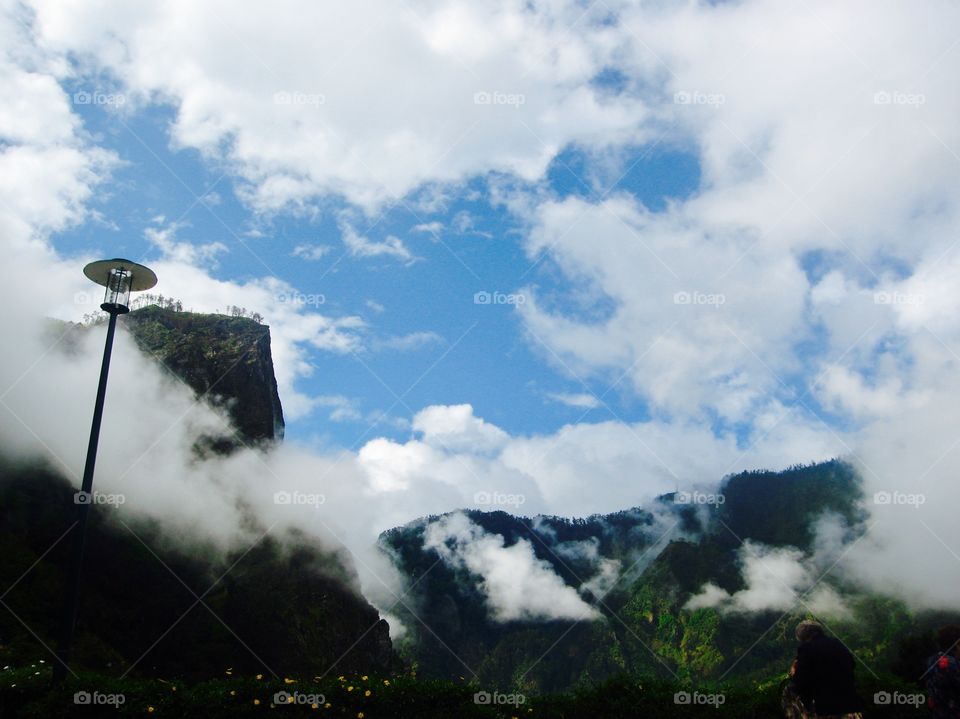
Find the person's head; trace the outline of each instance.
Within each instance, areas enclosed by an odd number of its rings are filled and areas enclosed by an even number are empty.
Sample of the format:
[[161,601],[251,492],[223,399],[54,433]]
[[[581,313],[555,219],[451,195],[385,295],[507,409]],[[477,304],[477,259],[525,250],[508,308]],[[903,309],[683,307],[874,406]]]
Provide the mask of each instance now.
[[949,653],[960,656],[960,626],[956,625],[947,625],[940,628],[937,633],[937,643],[939,651],[945,653]]
[[804,620],[798,624],[795,634],[798,641],[804,643],[812,640],[818,637],[824,636],[824,628],[820,623],[810,620]]

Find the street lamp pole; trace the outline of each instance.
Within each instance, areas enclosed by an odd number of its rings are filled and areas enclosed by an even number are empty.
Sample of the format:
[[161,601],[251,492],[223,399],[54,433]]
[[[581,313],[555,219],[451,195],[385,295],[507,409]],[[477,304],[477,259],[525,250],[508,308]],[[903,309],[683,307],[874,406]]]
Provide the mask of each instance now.
[[60,637],[53,672],[53,682],[58,685],[64,681],[69,670],[69,658],[78,609],[86,528],[90,507],[93,502],[92,486],[114,337],[118,315],[129,312],[129,292],[149,289],[157,283],[156,275],[146,267],[122,258],[89,263],[84,269],[84,274],[93,281],[106,287],[105,298],[100,308],[109,313],[109,318],[97,393],[80,492],[73,496],[77,507],[77,518],[70,530],[73,534],[73,547],[68,573]]

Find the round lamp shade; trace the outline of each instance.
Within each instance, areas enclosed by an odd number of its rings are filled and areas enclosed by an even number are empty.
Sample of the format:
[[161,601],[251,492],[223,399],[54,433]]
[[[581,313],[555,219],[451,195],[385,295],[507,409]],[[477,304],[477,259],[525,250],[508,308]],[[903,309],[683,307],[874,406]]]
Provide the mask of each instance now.
[[114,259],[96,261],[86,265],[83,270],[84,274],[92,281],[103,286],[108,286],[111,270],[118,269],[126,270],[131,276],[130,291],[142,291],[147,290],[155,286],[157,282],[157,278],[154,272],[145,266],[125,259],[116,258]]

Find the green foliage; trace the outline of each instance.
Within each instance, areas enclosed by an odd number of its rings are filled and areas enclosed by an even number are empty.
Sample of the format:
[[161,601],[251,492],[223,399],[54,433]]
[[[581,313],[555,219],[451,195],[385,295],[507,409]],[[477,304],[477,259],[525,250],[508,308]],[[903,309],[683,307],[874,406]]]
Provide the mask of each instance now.
[[140,348],[192,388],[198,396],[204,396],[215,404],[221,404],[237,428],[240,437],[210,438],[206,444],[215,451],[226,452],[241,442],[254,443],[282,438],[284,421],[272,364],[269,327],[242,316],[211,315],[176,311],[155,306],[149,306],[124,316],[123,324],[132,334]]
[[[739,561],[740,539],[810,550],[812,522],[826,512],[842,516],[855,533],[861,529],[860,482],[853,469],[841,461],[834,461],[778,472],[748,472],[727,478],[722,489],[726,501],[717,507],[696,507],[663,497],[653,506],[661,514],[674,517],[690,538],[672,541],[650,562],[641,561],[656,538],[652,513],[639,509],[575,521],[549,517],[523,518],[500,512],[466,512],[470,519],[488,532],[501,535],[508,546],[525,539],[568,585],[577,589],[595,570],[588,560],[583,566],[560,556],[559,543],[593,542],[602,556],[621,560],[621,567],[642,566],[641,573],[622,576],[616,590],[601,599],[584,592],[604,618],[575,626],[570,622],[495,622],[488,616],[479,578],[461,568],[452,569],[423,547],[423,533],[432,516],[382,534],[381,543],[416,586],[413,600],[417,615],[428,619],[431,632],[419,631],[419,619],[401,611],[401,616],[412,631],[402,646],[405,658],[420,664],[425,675],[452,679],[466,672],[457,657],[475,670],[484,685],[533,692],[553,692],[597,684],[622,673],[699,682],[733,676],[757,681],[786,670],[795,656],[794,628],[808,613],[800,600],[791,611],[736,613],[707,608],[685,609],[688,600],[709,582],[732,594],[744,588]],[[903,676],[910,676],[925,643],[904,650],[901,638],[930,625],[897,600],[848,587],[829,576],[828,583],[842,595],[851,612],[844,618],[825,617],[827,624],[872,671],[886,671],[901,662]]]
[[712,528],[719,540],[728,545],[737,545],[743,540],[751,539],[775,546],[792,546],[808,550],[812,539],[812,521],[825,512],[834,512],[845,518],[849,524],[855,524],[863,518],[856,504],[861,495],[861,484],[853,468],[844,462],[833,460],[825,463],[795,467],[782,472],[751,471],[728,477],[720,488],[725,500],[719,509],[720,521]]
[[[240,675],[234,670],[223,669],[220,678],[192,683],[174,680],[116,678],[87,673],[71,678],[62,686],[51,690],[49,665],[37,664],[0,670],[0,705],[5,719],[62,719],[93,716],[138,716],[217,719],[231,717],[262,716],[278,710],[285,716],[332,716],[371,719],[447,719],[454,716],[469,719],[506,719],[510,717],[543,717],[547,719],[649,719],[772,719],[783,715],[779,703],[786,675],[769,676],[760,681],[742,681],[695,685],[679,680],[621,674],[601,683],[585,684],[565,693],[510,698],[513,703],[477,703],[479,688],[473,683],[421,679],[408,674],[395,675],[293,676],[283,677]],[[889,676],[858,676],[858,690],[872,719],[914,719],[921,711],[908,704],[884,705],[873,702],[877,692],[917,695],[917,689]],[[124,696],[117,708],[74,703],[76,692]],[[280,705],[273,703],[278,693],[319,700],[315,709],[309,703]]]
[[[321,671],[338,661],[341,672],[359,668],[386,672],[397,666],[385,623],[356,590],[357,579],[341,557],[301,534],[272,534],[255,542],[260,533],[253,527],[249,545],[232,551],[167,538],[158,526],[126,516],[124,525],[115,520],[111,507],[91,506],[85,553],[83,584],[73,659],[76,666],[116,675],[134,669],[137,675],[202,678],[215,674],[228,662],[239,671]],[[64,577],[70,543],[62,538],[75,519],[74,491],[68,483],[45,468],[0,462],[0,586],[4,587],[4,609],[0,614],[0,665],[17,665],[34,656],[39,645],[54,646],[64,593]]]

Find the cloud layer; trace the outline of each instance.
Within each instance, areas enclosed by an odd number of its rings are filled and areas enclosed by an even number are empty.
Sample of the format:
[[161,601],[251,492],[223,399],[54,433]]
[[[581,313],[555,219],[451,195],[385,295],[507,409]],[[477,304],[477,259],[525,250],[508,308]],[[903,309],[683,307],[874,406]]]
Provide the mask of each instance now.
[[[104,476],[122,477],[141,510],[233,532],[238,495],[274,511],[266,487],[321,491],[337,511],[292,508],[302,522],[329,521],[331,532],[359,548],[379,529],[428,513],[505,497],[503,509],[580,515],[635,505],[662,491],[714,481],[729,471],[847,455],[860,465],[874,522],[837,566],[850,576],[929,605],[947,605],[960,578],[960,530],[950,511],[959,498],[950,468],[955,466],[960,318],[956,227],[960,218],[960,175],[958,8],[946,0],[907,5],[816,0],[797,7],[768,2],[607,4],[418,2],[402,6],[365,1],[336,10],[284,2],[260,8],[227,4],[5,3],[0,30],[0,84],[8,101],[0,112],[0,235],[17,262],[1,269],[4,329],[14,341],[2,355],[5,444],[9,450],[40,452],[74,466],[80,454],[97,348],[82,346],[68,363],[35,328],[43,315],[74,316],[90,293],[76,269],[87,258],[58,255],[50,237],[82,222],[110,222],[88,208],[120,160],[82,127],[72,92],[123,94],[115,122],[156,107],[172,108],[171,147],[198,150],[207,164],[228,172],[246,206],[264,215],[312,210],[334,195],[362,216],[395,201],[407,206],[422,229],[437,232],[424,207],[441,206],[478,175],[488,180],[489,201],[522,224],[525,257],[561,283],[529,281],[516,312],[530,346],[573,385],[552,399],[584,410],[606,408],[614,420],[571,423],[551,433],[513,436],[458,403],[419,408],[407,440],[374,438],[356,452],[324,457],[292,446],[267,457],[245,452],[223,465],[187,466],[190,434],[221,419],[170,387],[121,340],[114,385],[153,400],[148,414],[131,418],[113,406],[105,429],[126,441],[104,448]],[[323,314],[277,276],[216,279],[213,269],[221,248],[185,240],[181,229],[163,220],[150,229],[163,291],[200,310],[255,306],[271,325],[282,399],[291,419],[322,406],[355,413],[349,398],[305,396],[295,382],[311,372],[311,351],[346,353],[372,346],[363,318]],[[656,212],[614,182],[645,152],[659,145],[680,149],[699,160],[700,186]],[[376,239],[344,223],[341,240],[354,256],[391,260],[399,271],[417,259],[401,237]],[[590,159],[577,196],[561,196],[543,181],[546,167],[571,146]],[[629,391],[649,410],[645,421],[623,421],[596,383]],[[170,491],[157,498],[128,468],[150,460]],[[396,349],[433,340],[425,331],[382,341]],[[747,594],[719,599],[744,606],[779,604]],[[764,558],[792,572],[799,558],[781,553]],[[266,465],[277,484],[254,485]],[[492,557],[508,551],[478,537]],[[321,257],[323,250],[303,246],[301,258]],[[38,293],[33,277],[56,293]],[[805,578],[786,573],[790,587]]]

